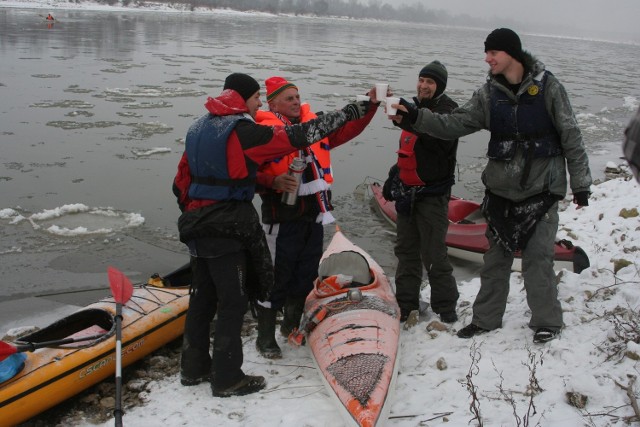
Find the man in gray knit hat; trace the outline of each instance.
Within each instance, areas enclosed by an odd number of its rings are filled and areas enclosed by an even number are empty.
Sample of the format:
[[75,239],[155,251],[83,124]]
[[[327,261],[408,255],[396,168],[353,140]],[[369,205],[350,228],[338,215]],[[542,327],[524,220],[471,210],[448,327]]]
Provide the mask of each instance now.
[[[459,294],[451,265],[448,258],[445,240],[448,227],[448,203],[455,177],[457,139],[444,140],[433,137],[427,133],[403,130],[400,136],[397,162],[391,169],[383,193],[388,200],[395,200],[397,215],[397,238],[394,250],[398,260],[395,279],[397,300],[401,310],[401,321],[406,321],[412,311],[419,309],[419,297],[422,280],[423,265],[426,270],[431,291],[430,305],[433,311],[438,314],[443,322],[452,323],[457,320],[456,307]],[[448,78],[446,67],[438,61],[433,61],[419,71],[417,86],[417,96],[412,99],[416,108],[424,108],[446,115],[458,106],[444,92]]]
[[468,102],[448,115],[437,114],[426,108],[417,108],[406,100],[401,100],[397,116],[391,118],[403,128],[445,139],[457,138],[484,129],[491,132],[487,153],[488,161],[481,177],[486,189],[482,211],[487,220],[490,247],[484,256],[484,265],[481,272],[481,286],[474,303],[472,321],[456,334],[461,338],[469,338],[501,327],[509,292],[511,266],[517,250],[522,252],[524,285],[531,314],[528,326],[534,331],[533,342],[542,343],[555,339],[563,326],[562,313],[553,266],[554,248],[558,224],[558,201],[564,199],[569,184],[573,193],[573,202],[579,206],[587,206],[592,182],[588,159],[583,140],[565,89],[555,76],[545,69],[545,65],[523,49],[519,36],[509,28],[498,28],[489,34],[484,44],[485,61],[490,67],[486,83],[476,91]]

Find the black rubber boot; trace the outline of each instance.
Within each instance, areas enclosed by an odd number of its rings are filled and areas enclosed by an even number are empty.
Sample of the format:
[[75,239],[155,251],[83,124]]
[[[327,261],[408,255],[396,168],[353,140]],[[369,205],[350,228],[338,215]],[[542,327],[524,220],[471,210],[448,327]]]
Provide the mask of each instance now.
[[191,386],[199,384],[206,381],[210,381],[211,359],[209,355],[208,349],[196,348],[191,346],[186,337],[183,337],[183,343],[180,362],[181,366],[180,372],[181,374],[181,384],[185,386]]
[[284,316],[281,324],[280,331],[283,336],[288,337],[294,328],[298,328],[304,311],[304,308],[306,297],[290,297],[286,299],[284,307]]
[[282,352],[275,339],[276,315],[277,313],[275,309],[260,307],[258,307],[258,336],[256,342],[256,347],[259,353],[264,357],[270,359],[277,359],[282,358]]

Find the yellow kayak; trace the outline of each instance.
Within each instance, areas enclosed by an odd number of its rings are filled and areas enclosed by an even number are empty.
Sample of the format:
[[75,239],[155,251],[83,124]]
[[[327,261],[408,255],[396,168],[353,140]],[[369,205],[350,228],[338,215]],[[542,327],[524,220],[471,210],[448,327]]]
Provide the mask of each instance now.
[[[16,425],[58,404],[106,378],[114,375],[116,368],[116,335],[115,326],[116,304],[113,297],[109,297],[88,306],[10,344],[2,342],[2,350],[25,359],[22,368],[11,378],[0,383],[0,425]],[[166,276],[165,280],[150,280],[148,284],[135,285],[131,297],[122,308],[122,366],[127,366],[182,335],[188,306],[190,273],[188,265]],[[69,342],[61,345],[48,344]]]

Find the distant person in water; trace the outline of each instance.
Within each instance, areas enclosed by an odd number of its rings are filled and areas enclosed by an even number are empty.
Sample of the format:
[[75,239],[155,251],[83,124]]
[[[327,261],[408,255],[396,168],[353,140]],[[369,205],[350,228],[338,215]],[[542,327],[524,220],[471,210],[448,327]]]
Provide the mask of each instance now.
[[625,140],[623,144],[623,150],[624,156],[628,162],[631,169],[638,182],[640,182],[640,176],[639,172],[640,168],[640,110],[639,108],[634,117],[632,118],[625,131]]
[[50,21],[54,21],[55,20],[53,16],[49,13],[46,17],[46,20]]

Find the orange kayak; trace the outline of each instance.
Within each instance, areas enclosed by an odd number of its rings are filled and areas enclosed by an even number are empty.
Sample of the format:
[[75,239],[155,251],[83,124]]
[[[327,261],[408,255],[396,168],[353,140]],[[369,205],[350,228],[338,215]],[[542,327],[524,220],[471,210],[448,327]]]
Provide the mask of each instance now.
[[[116,365],[116,352],[115,321],[116,305],[113,298],[109,297],[92,304],[33,333],[22,337],[14,343],[17,348],[29,343],[35,345],[69,339],[77,342],[52,347],[39,348],[32,352],[25,353],[24,367],[11,378],[0,383],[0,425],[16,425],[58,404],[115,373]],[[159,279],[152,284],[135,285],[133,294],[122,310],[122,366],[127,366],[182,335],[189,301],[189,270],[187,265],[166,277],[163,284],[175,287],[165,287]]]
[[307,297],[301,329],[307,332],[306,341],[330,395],[337,400],[346,425],[370,427],[383,424],[387,419],[389,411],[389,395],[393,392],[399,359],[400,311],[390,284],[382,269],[367,253],[347,239],[340,231],[336,231],[320,262],[319,275],[313,290]]

